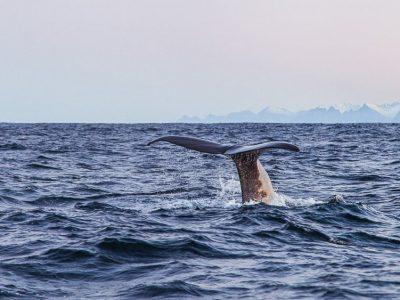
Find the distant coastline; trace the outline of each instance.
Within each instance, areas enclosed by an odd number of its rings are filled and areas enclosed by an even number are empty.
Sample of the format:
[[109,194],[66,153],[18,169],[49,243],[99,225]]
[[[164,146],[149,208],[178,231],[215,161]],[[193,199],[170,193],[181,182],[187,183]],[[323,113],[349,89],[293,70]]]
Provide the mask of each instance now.
[[224,115],[215,115],[211,114],[203,118],[194,116],[183,116],[177,122],[184,123],[238,123],[243,122],[266,123],[400,123],[400,102],[396,102],[378,105],[366,103],[361,105],[348,105],[344,104],[326,107],[316,107],[311,109],[294,112],[284,109],[267,107],[258,112],[246,111],[235,112]]

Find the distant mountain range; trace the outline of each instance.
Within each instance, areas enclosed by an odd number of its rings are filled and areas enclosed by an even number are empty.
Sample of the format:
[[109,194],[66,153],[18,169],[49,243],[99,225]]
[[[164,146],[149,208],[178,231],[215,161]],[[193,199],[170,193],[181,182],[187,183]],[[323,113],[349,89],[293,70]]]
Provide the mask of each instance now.
[[256,113],[247,110],[243,111],[230,113],[226,115],[209,115],[203,118],[184,116],[178,120],[178,122],[187,123],[228,123],[249,122],[272,123],[400,123],[400,102],[384,104],[379,105],[373,104],[352,105],[344,104],[326,107],[319,107],[295,112],[284,109],[267,107]]

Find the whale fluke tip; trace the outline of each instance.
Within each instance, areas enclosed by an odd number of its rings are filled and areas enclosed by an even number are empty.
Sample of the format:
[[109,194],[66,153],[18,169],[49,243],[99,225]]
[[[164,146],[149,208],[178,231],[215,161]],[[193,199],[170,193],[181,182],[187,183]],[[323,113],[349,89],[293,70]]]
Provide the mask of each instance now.
[[147,144],[148,146],[156,142],[162,141],[171,143],[180,146],[190,149],[206,153],[215,154],[224,154],[225,151],[230,148],[230,146],[217,143],[196,138],[191,137],[175,136],[164,136],[151,141]]
[[148,146],[149,146],[153,144],[154,143],[161,141],[169,141],[168,138],[169,140],[170,136],[165,136],[163,137],[162,137],[152,140],[145,145]]

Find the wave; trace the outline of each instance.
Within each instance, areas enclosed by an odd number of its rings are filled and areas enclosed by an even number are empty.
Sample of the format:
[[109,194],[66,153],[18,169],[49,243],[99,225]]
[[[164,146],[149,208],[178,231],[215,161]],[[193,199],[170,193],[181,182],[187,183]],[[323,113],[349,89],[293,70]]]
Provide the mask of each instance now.
[[123,209],[113,205],[99,202],[95,201],[87,203],[79,202],[77,202],[74,206],[75,210],[76,209],[88,211],[93,211],[112,212],[127,212],[132,213],[134,209]]
[[55,159],[54,158],[43,155],[39,155],[37,158],[37,159],[42,160],[49,160],[54,161]]
[[295,222],[288,221],[286,225],[285,224],[284,230],[286,230],[289,238],[291,232],[292,233],[302,236],[301,237],[302,239],[307,238],[313,240],[319,240],[337,244],[343,244],[347,243],[343,240],[341,240],[332,237],[320,229],[314,228],[310,225],[306,226],[303,224],[298,224]]
[[400,244],[400,238],[393,237],[389,237],[381,234],[377,234],[372,232],[359,231],[355,231],[348,234],[345,236],[350,240],[352,240],[354,244],[362,244],[371,246],[371,245],[375,244],[385,248],[389,247],[391,248],[398,249],[398,248]]
[[15,143],[6,143],[8,144],[4,144],[0,145],[0,151],[3,150],[3,151],[12,150],[27,150],[27,147],[21,144]]
[[218,291],[210,288],[206,288],[195,284],[185,282],[181,280],[168,280],[161,283],[153,283],[141,284],[137,285],[126,292],[120,295],[126,297],[141,297],[145,298],[154,297],[168,298],[183,297],[205,297],[214,295],[218,293]]
[[44,153],[53,154],[62,154],[70,152],[73,152],[71,151],[73,150],[68,147],[64,146],[62,147],[61,147],[53,149],[48,149],[44,151]]
[[0,205],[16,205],[14,204],[19,203],[22,202],[17,199],[13,197],[5,195],[0,195]]
[[84,260],[92,258],[96,256],[96,253],[90,251],[85,249],[62,248],[54,248],[48,250],[41,254],[42,258],[44,259],[48,259],[59,262],[75,262],[78,260]]
[[180,193],[188,190],[181,188],[174,188],[176,189],[163,190],[159,191],[143,192],[121,193],[106,193],[84,196],[77,197],[69,196],[42,196],[34,200],[27,201],[28,204],[41,206],[40,205],[46,206],[58,205],[82,201],[103,200],[113,198],[125,197],[134,196],[142,196],[165,195],[170,195]]
[[238,258],[244,256],[212,247],[208,242],[202,242],[192,238],[174,239],[156,241],[152,241],[148,239],[120,238],[113,238],[107,237],[97,244],[97,247],[102,251],[106,252],[102,254],[110,255],[117,260],[123,259],[124,260],[136,260],[141,257],[163,258],[170,257],[175,257],[176,255],[188,257],[187,258],[199,256],[209,258]]
[[63,170],[60,168],[51,166],[43,164],[37,163],[31,163],[26,166],[33,169],[53,170]]

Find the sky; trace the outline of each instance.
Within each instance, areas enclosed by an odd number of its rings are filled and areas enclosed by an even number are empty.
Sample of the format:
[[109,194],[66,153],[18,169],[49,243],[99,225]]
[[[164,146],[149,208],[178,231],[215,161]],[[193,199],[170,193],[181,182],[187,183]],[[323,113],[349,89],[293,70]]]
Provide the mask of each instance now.
[[165,122],[174,121],[185,115],[225,114],[233,111],[248,110],[257,111],[269,106],[297,110],[342,103],[384,103],[400,100],[400,0],[375,1],[367,0],[251,0],[203,0],[199,1],[177,0],[11,0],[0,0],[0,122]]

